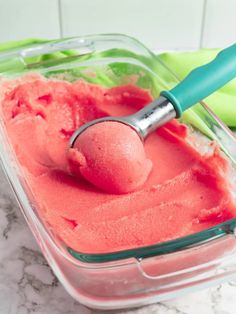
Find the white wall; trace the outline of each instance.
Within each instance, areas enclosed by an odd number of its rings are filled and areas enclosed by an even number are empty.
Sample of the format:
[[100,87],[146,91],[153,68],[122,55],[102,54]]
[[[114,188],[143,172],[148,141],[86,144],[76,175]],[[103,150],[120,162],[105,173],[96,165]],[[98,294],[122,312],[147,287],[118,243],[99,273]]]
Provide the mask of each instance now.
[[53,38],[81,35],[92,33],[117,32],[129,34],[139,39],[151,48],[158,50],[172,49],[187,50],[202,47],[222,47],[236,41],[236,0],[0,0],[0,42],[32,37]]

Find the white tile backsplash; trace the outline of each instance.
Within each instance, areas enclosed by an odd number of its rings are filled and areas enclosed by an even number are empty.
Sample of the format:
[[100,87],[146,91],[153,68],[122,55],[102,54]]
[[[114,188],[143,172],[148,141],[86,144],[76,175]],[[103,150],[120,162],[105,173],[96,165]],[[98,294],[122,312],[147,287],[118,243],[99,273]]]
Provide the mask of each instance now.
[[180,48],[185,49],[197,48],[199,46],[201,30],[201,22],[203,11],[203,0],[194,1],[184,0],[121,0],[117,1],[113,0],[95,0],[91,1],[81,0],[61,0],[61,4],[63,27],[63,36],[72,36],[93,33],[108,33],[116,32],[125,33],[135,37],[140,40],[151,48],[172,49]]
[[4,0],[0,0],[0,42],[33,37],[52,38],[81,35],[92,33],[116,32],[128,34],[137,38],[153,49],[160,50],[182,50],[196,49],[201,46],[208,47],[213,47],[217,46],[222,47],[227,45],[236,40],[236,20],[235,16],[236,8],[236,0],[118,0]]
[[0,42],[14,40],[37,37],[46,38],[56,38],[60,36],[59,28],[58,7],[58,0],[0,0]]
[[204,22],[204,26],[202,42],[202,47],[223,47],[232,43],[236,41],[236,0],[207,0],[206,7]]

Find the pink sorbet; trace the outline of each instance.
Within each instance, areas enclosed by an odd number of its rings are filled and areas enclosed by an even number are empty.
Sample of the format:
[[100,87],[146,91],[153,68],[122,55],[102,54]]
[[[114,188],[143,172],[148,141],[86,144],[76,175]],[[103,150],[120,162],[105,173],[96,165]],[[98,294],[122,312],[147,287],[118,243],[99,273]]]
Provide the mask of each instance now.
[[[38,75],[30,75],[17,79],[2,81],[0,87],[0,106],[7,133],[18,160],[25,179],[32,192],[38,213],[54,232],[67,246],[83,253],[99,253],[110,252],[150,245],[188,235],[206,229],[236,216],[236,205],[231,193],[228,177],[228,164],[217,147],[203,155],[190,145],[187,139],[188,128],[174,120],[150,135],[145,142],[143,151],[138,142],[136,152],[130,152],[132,131],[127,138],[120,132],[120,147],[112,147],[110,152],[99,151],[99,145],[111,140],[116,130],[109,127],[106,134],[99,134],[95,128],[94,139],[99,141],[94,147],[86,146],[83,137],[78,145],[83,154],[71,159],[68,165],[68,141],[75,130],[88,121],[105,116],[115,116],[132,114],[153,100],[149,92],[131,85],[116,87],[108,89],[79,81],[72,83],[51,79],[46,79]],[[119,180],[127,170],[127,178],[131,177],[132,185],[135,189],[140,182],[147,180],[138,190],[121,195],[103,191],[95,185],[110,191],[123,191],[130,187],[130,183]],[[125,151],[125,159],[136,157],[129,161],[129,167],[124,164],[118,165],[116,150],[123,149],[123,145],[128,145]],[[81,173],[89,178],[93,185],[84,180],[74,166],[79,160]],[[95,178],[93,174],[94,168],[101,169],[101,174]],[[113,172],[102,182],[107,171]],[[103,153],[107,164],[102,164]],[[91,159],[86,160],[87,152]],[[152,171],[148,174],[152,163]]]
[[79,135],[74,145],[74,148],[70,150],[69,157],[72,167],[72,171],[76,175],[78,172],[91,183],[105,191],[118,194],[127,193],[136,190],[144,184],[152,168],[152,162],[146,156],[143,144],[137,133],[130,127],[124,124],[117,122],[111,121],[92,125]]

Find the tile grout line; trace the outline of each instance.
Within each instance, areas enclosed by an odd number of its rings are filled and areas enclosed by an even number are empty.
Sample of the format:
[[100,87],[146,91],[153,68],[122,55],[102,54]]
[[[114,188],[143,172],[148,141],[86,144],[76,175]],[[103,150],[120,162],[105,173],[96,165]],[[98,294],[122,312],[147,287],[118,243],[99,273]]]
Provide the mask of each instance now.
[[64,37],[63,36],[63,24],[62,11],[61,0],[58,0],[58,12],[59,26],[59,30],[60,38]]
[[204,0],[203,5],[202,19],[201,23],[200,38],[199,44],[199,48],[203,48],[203,40],[205,29],[206,16],[207,6],[207,1],[209,0]]

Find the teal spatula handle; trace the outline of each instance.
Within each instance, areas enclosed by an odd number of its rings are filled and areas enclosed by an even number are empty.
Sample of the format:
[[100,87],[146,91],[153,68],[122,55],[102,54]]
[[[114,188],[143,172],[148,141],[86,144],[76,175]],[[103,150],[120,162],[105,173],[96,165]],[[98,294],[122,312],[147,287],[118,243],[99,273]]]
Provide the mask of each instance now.
[[174,107],[176,111],[177,117],[181,116],[182,112],[203,99],[224,85],[235,77],[236,77],[236,44],[233,45],[225,49],[218,53],[214,60],[209,63],[195,69],[182,81],[179,84],[169,91],[162,91],[161,95],[167,98],[171,102]]

